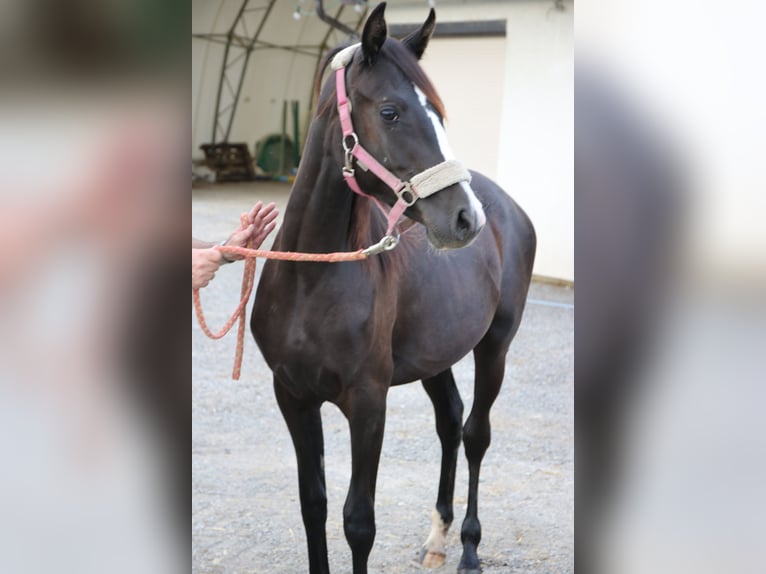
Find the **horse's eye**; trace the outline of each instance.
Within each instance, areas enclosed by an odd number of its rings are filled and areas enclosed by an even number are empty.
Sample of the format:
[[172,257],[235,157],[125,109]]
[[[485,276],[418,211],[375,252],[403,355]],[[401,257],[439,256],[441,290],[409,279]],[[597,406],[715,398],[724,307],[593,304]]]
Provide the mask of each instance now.
[[385,106],[380,109],[380,114],[383,119],[388,122],[394,122],[399,119],[399,114],[397,110],[392,106]]

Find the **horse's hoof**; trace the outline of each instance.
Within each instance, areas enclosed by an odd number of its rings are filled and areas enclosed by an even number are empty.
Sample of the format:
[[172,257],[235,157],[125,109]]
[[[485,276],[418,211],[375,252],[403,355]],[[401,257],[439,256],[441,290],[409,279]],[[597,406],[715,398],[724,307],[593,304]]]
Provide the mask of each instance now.
[[446,555],[443,553],[428,551],[425,547],[421,550],[420,557],[420,562],[423,568],[430,569],[435,569],[443,566],[446,561]]
[[457,574],[481,574],[482,570],[480,565],[478,564],[475,566],[467,566],[462,562],[458,567]]

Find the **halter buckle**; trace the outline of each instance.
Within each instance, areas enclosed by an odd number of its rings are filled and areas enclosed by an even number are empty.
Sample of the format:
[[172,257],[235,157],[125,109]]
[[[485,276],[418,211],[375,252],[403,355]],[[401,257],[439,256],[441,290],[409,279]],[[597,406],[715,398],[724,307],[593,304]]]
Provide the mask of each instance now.
[[418,197],[414,190],[409,182],[404,182],[403,186],[398,190],[395,191],[396,197],[401,201],[408,207],[412,206],[416,202]]

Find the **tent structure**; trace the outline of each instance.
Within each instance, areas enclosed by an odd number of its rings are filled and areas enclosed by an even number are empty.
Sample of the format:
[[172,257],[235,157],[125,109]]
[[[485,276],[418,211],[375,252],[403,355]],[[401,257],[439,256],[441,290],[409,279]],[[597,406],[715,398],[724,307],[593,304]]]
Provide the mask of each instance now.
[[[281,107],[264,105],[245,114],[243,120],[265,126],[258,138],[256,163],[265,170],[278,173],[295,164],[300,143],[300,107],[304,109],[304,119],[310,114],[313,73],[328,48],[339,43],[357,38],[368,9],[367,0],[299,0],[295,2],[270,0],[221,0],[218,4],[211,2],[198,6],[196,28],[206,30],[192,33],[193,41],[211,43],[214,49],[205,48],[205,61],[218,59],[219,64],[215,80],[207,69],[198,83],[197,110],[201,101],[206,100],[209,120],[197,117],[196,125],[206,124],[207,134],[202,141],[197,136],[196,148],[204,150],[208,167],[215,170],[219,179],[251,179],[255,176],[249,144],[243,144],[234,126],[243,100],[253,101],[258,95],[252,81],[259,85],[283,84]],[[302,85],[284,86],[289,81],[284,70],[299,74]],[[292,109],[292,141],[287,134],[288,109]],[[281,129],[277,132],[268,120],[281,116]],[[271,160],[278,149],[281,160],[276,164]],[[257,92],[269,92],[258,87]],[[271,99],[276,99],[272,90]]]
[[298,44],[290,37],[280,42],[275,36],[283,37],[283,30],[266,30],[270,18],[273,25],[279,23],[278,14],[288,7],[296,20],[306,13],[305,3],[298,3],[295,9],[287,2],[282,1],[276,10],[277,0],[242,0],[226,32],[192,33],[193,38],[223,44],[224,50],[217,90],[214,119],[210,142],[228,141],[252,54],[259,50],[282,50],[319,59],[327,49],[334,31],[354,39],[358,34],[358,29],[367,12],[366,0],[349,0],[341,3],[333,15],[328,15],[324,8],[325,0],[314,0],[315,15],[326,25],[320,37],[314,37],[306,43]]

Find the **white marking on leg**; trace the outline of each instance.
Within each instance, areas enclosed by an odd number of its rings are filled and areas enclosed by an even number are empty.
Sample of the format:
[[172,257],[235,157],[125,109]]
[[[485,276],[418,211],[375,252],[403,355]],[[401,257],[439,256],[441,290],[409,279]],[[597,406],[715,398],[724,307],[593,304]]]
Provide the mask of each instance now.
[[[413,84],[415,92],[419,100],[431,122],[444,160],[451,160],[455,158],[448,141],[447,135],[442,124],[437,115],[433,110],[429,108],[426,95],[418,87]],[[476,216],[479,227],[483,226],[486,222],[486,217],[481,203],[470,186],[467,182],[461,182],[460,184],[467,196]]]
[[432,511],[432,521],[431,530],[425,545],[426,553],[423,560],[423,565],[427,567],[434,567],[440,565],[444,562],[443,557],[446,557],[446,535],[450,526],[444,523],[439,512],[435,508]]

